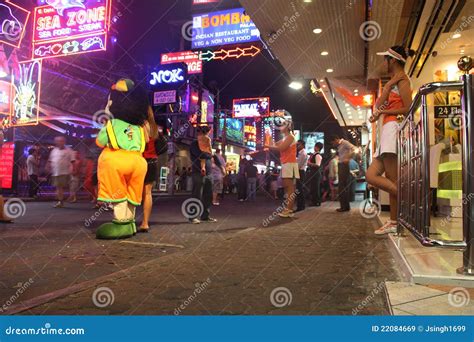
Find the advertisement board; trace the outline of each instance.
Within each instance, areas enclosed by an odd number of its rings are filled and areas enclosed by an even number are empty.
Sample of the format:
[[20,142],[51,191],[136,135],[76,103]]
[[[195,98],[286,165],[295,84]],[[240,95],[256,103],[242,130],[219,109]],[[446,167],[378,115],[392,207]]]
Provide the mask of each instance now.
[[256,150],[257,144],[257,130],[255,122],[252,119],[252,122],[247,122],[244,127],[245,143],[246,148],[250,150]]
[[270,98],[266,97],[260,97],[258,98],[234,99],[233,104],[233,117],[238,118],[266,117],[270,115]]
[[192,49],[200,49],[208,47],[217,46],[240,44],[258,41],[260,40],[260,33],[256,26],[242,8],[231,9],[199,15],[193,17]]
[[13,77],[13,100],[11,116],[11,122],[13,126],[18,126],[37,125],[39,117],[39,105],[41,93],[41,84],[42,62],[41,60],[34,60],[19,63],[19,71]]
[[0,157],[0,189],[11,189],[13,184],[14,157],[15,144],[10,142],[11,143],[5,143],[1,146]]
[[66,2],[62,1],[50,2],[54,5],[48,5],[36,7],[34,12],[33,35],[33,59],[50,58],[91,52],[96,51],[105,51],[107,43],[107,35],[110,24],[111,4],[112,0],[87,0],[83,1]]
[[229,118],[225,120],[220,118],[218,134],[220,138],[224,136],[224,123],[227,127],[226,134],[227,142],[234,143],[240,145],[244,145],[244,124],[242,119],[235,119]]
[[[324,146],[324,138],[325,136],[323,132],[312,132],[310,133],[304,133],[303,136],[303,140],[305,141],[306,145],[306,150],[309,154],[314,152],[314,146],[319,142],[323,144]],[[322,154],[324,154],[324,147],[321,153]]]
[[6,44],[15,48],[19,48],[23,37],[25,32],[25,28],[27,24],[30,15],[29,11],[19,6],[14,4],[10,1],[0,0],[0,43]]
[[171,91],[167,91],[155,92],[153,98],[153,104],[156,105],[168,104],[175,103],[177,98],[177,94],[176,90],[169,90]]
[[188,74],[199,74],[203,72],[202,64],[202,60],[201,60],[198,52],[188,51],[180,51],[182,52],[165,53],[161,55],[161,64],[163,65],[179,63],[185,63],[188,67]]

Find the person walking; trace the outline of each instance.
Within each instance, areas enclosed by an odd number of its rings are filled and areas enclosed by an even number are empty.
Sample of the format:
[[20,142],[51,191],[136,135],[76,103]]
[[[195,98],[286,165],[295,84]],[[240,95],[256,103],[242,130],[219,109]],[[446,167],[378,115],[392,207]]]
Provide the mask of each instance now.
[[299,140],[297,143],[297,152],[298,150],[297,160],[300,177],[296,182],[297,196],[297,207],[296,212],[305,210],[306,206],[306,195],[305,188],[306,170],[308,159],[308,155],[305,149],[306,145],[304,140]]
[[310,195],[310,201],[313,206],[321,206],[321,187],[322,163],[322,157],[320,153],[323,150],[324,146],[321,142],[316,143],[314,148],[314,152],[309,159],[307,164],[309,173]]
[[223,197],[222,196],[224,189],[224,177],[226,174],[226,170],[225,166],[226,164],[225,160],[221,154],[221,149],[217,148],[213,156],[212,161],[212,170],[213,192],[213,205],[218,206],[220,205],[219,196]]
[[68,202],[72,203],[76,203],[77,201],[77,193],[80,188],[81,174],[82,162],[79,151],[73,151],[74,156],[75,160],[71,167],[71,174],[69,188],[69,196],[67,200]]
[[245,169],[245,177],[247,181],[247,200],[250,201],[256,201],[257,182],[258,170],[256,166],[254,164],[253,160],[252,160],[247,163],[247,165]]
[[143,193],[143,219],[137,231],[139,233],[148,233],[150,228],[149,222],[151,215],[153,204],[152,190],[158,178],[158,153],[156,149],[156,142],[159,136],[159,128],[155,121],[153,109],[149,108],[147,121],[145,124],[145,132],[149,135],[143,155],[147,163],[147,171],[144,182]]
[[300,178],[297,160],[297,143],[295,137],[292,132],[292,125],[291,121],[286,121],[284,125],[281,126],[281,131],[283,138],[274,145],[266,146],[266,148],[280,152],[281,172],[281,176],[286,199],[284,203],[284,209],[278,215],[283,218],[289,218],[294,217],[295,191],[295,181]]
[[[212,180],[211,176],[212,168],[212,153],[210,155],[207,143],[203,144],[199,143],[199,141],[203,142],[207,142],[209,138],[208,134],[210,131],[209,126],[197,127],[198,139],[192,142],[190,147],[190,151],[192,166],[192,175],[193,183],[192,198],[198,200],[202,206],[202,212],[199,219],[197,218],[190,219],[190,223],[197,224],[204,222],[217,222],[217,220],[210,217],[210,207],[212,203]],[[206,151],[201,151],[200,146],[206,147]]]
[[[390,197],[390,219],[374,233],[380,235],[397,232],[397,215],[398,207],[397,198],[398,190],[397,186],[398,178],[398,167],[397,146],[399,125],[397,121],[398,116],[406,116],[409,111],[412,101],[412,89],[410,80],[404,70],[408,57],[414,56],[415,52],[412,50],[408,50],[401,46],[394,46],[386,51],[378,54],[384,56],[384,64],[391,78],[385,85],[380,96],[377,100],[375,106],[375,110],[369,121],[375,123],[381,116],[383,119],[383,123],[380,142],[374,158],[366,174],[367,182],[373,186],[389,193]],[[386,177],[382,176],[384,173]]]
[[349,162],[353,157],[355,153],[355,146],[346,140],[343,139],[338,136],[334,136],[331,140],[331,142],[337,149],[339,158],[338,169],[338,176],[339,180],[338,184],[340,207],[335,211],[340,212],[346,212],[350,211],[350,173]]
[[50,170],[53,181],[53,184],[56,189],[56,194],[58,202],[53,206],[56,208],[64,208],[64,190],[69,185],[71,174],[71,168],[75,162],[74,151],[66,146],[66,139],[62,136],[55,137],[55,143],[56,147],[51,151],[48,161],[48,169]]
[[237,177],[237,182],[238,200],[242,202],[245,201],[245,200],[247,196],[246,192],[247,188],[247,182],[245,174],[246,164],[247,166],[247,160],[244,158],[242,156],[240,162],[239,167],[239,171]]
[[37,148],[30,148],[28,152],[29,154],[26,162],[27,166],[27,171],[29,179],[29,197],[36,199],[38,197],[39,183],[38,177],[39,175],[39,154]]

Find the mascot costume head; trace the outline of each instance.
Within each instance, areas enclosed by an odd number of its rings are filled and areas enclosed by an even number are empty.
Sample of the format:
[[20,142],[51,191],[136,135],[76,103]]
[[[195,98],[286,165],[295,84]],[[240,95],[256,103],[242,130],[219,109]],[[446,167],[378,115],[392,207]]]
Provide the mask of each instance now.
[[147,136],[145,129],[149,106],[148,96],[145,90],[136,86],[134,82],[128,79],[121,79],[112,88],[106,110],[111,118],[100,132],[97,138],[97,145],[103,149],[98,162],[98,178],[99,184],[98,201],[112,204],[114,208],[114,220],[99,227],[96,233],[98,239],[119,239],[131,237],[136,233],[135,215],[136,207],[141,204],[144,181],[147,170],[147,164],[142,155],[145,148]]

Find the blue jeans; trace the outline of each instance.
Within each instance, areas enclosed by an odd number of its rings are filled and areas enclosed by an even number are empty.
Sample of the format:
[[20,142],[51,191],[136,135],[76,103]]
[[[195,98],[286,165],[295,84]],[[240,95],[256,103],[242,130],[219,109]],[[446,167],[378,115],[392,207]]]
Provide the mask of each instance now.
[[256,192],[257,182],[257,178],[248,178],[247,181],[247,199],[251,201],[255,201],[256,199]]

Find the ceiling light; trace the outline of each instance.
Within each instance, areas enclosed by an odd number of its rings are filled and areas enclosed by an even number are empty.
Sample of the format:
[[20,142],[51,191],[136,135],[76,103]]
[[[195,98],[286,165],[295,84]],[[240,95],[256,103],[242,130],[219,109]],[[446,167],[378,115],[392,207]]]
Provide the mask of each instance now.
[[319,28],[315,28],[313,31],[313,33],[318,34],[320,34],[322,31],[323,30]]
[[457,39],[461,37],[461,34],[460,33],[456,33],[452,35],[452,39]]
[[331,73],[335,70],[331,69],[327,69],[326,71],[327,73]]
[[320,79],[319,83],[320,82],[324,82],[325,80],[324,79]]
[[344,106],[349,107],[349,104],[347,103],[344,104],[346,105]]
[[323,56],[327,56],[329,54],[328,51],[322,51],[321,54]]
[[311,0],[304,0],[304,3],[310,3],[313,1]]
[[294,81],[289,84],[289,87],[295,90],[299,90],[303,88],[303,84],[302,83],[297,81]]

